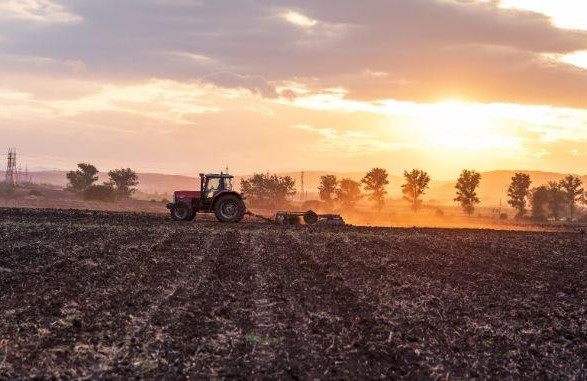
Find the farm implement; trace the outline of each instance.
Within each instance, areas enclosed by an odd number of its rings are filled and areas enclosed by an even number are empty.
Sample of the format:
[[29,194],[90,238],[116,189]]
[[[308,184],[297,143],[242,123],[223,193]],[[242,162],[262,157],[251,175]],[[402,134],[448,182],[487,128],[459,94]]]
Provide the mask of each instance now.
[[303,222],[308,225],[315,224],[323,224],[344,225],[344,221],[340,215],[332,214],[318,214],[311,210],[304,212],[278,211],[270,218],[250,212],[246,208],[244,195],[233,190],[232,182],[233,176],[221,173],[222,174],[200,174],[200,191],[176,191],[173,195],[173,202],[166,205],[170,211],[172,219],[178,221],[190,221],[194,219],[197,213],[213,213],[219,222],[239,222],[247,215],[269,222],[285,225],[297,225]]

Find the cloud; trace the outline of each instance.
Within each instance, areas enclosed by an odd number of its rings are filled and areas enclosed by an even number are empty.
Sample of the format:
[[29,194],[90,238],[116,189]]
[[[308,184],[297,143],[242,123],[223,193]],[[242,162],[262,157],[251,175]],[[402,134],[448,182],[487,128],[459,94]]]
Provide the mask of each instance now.
[[84,73],[88,67],[83,60],[69,58],[65,59],[56,59],[51,57],[27,55],[9,54],[0,54],[0,65],[3,69],[2,72],[25,72],[31,75],[41,73],[47,74],[47,75],[60,73],[63,74],[77,74]]
[[512,9],[524,9],[545,14],[551,17],[554,24],[562,28],[587,30],[587,21],[584,16],[585,6],[575,0],[558,0],[555,2],[548,0],[500,0],[500,7]]
[[282,13],[281,17],[290,23],[298,26],[307,28],[315,26],[318,22],[318,21],[302,14],[292,10]]
[[201,78],[201,79],[221,87],[228,88],[246,89],[252,93],[260,95],[267,98],[276,98],[278,95],[274,86],[269,83],[266,79],[261,76],[247,75],[242,75],[230,72],[218,72],[216,73],[209,74]]
[[113,113],[133,115],[148,119],[171,122],[175,124],[192,124],[192,116],[198,114],[221,112],[223,104],[228,104],[230,100],[245,95],[233,91],[216,88],[209,84],[195,83],[182,83],[166,80],[151,80],[143,83],[126,85],[100,84],[89,82],[77,82],[76,86],[89,89],[84,94],[66,99],[40,100],[34,93],[0,88],[0,99],[3,103],[0,116],[7,119],[23,119],[39,117],[53,119],[68,118],[96,113]]
[[[323,157],[329,157],[323,166],[366,166],[350,158],[371,155],[378,160],[402,159],[400,152],[412,150],[406,142],[425,147],[430,156],[442,149],[462,152],[449,144],[461,147],[476,144],[493,155],[501,144],[510,144],[502,151],[526,150],[528,155],[550,150],[555,142],[586,139],[587,119],[581,109],[587,109],[587,71],[565,62],[587,48],[587,33],[555,27],[549,17],[532,12],[500,8],[496,2],[417,0],[292,0],[287,3],[263,0],[199,1],[126,0],[32,2],[54,6],[31,11],[0,0],[1,7],[13,6],[0,20],[2,34],[6,39],[0,59],[0,82],[4,90],[0,95],[2,126],[42,126],[35,135],[40,141],[51,135],[58,146],[62,126],[77,126],[77,132],[99,125],[116,130],[131,130],[135,135],[181,129],[176,140],[166,140],[166,144],[185,147],[184,162],[193,157],[194,147],[183,135],[189,130],[194,141],[203,135],[216,143],[203,148],[209,158],[228,144],[216,136],[232,138],[234,162],[264,165],[260,157],[299,157],[288,144],[301,142],[317,151],[303,165],[315,165]],[[507,131],[491,131],[480,137],[473,131],[439,131],[433,120],[418,121],[415,115],[436,115],[431,103],[455,98],[474,102],[473,113],[494,114]],[[555,152],[572,151],[571,142]],[[515,103],[557,107],[520,106]],[[464,159],[459,158],[449,164],[459,165]],[[152,150],[158,150],[159,142],[152,142]],[[290,128],[305,124],[308,128]],[[102,144],[109,144],[105,135]]]
[[82,20],[80,16],[72,13],[64,6],[52,0],[0,0],[0,19],[12,19],[30,21],[45,23],[50,23],[65,24],[78,22]]
[[361,131],[349,130],[343,130],[331,128],[319,128],[304,124],[291,126],[295,128],[320,136],[320,139],[312,143],[312,149],[316,151],[340,157],[351,157],[367,155],[371,155],[382,152],[387,152],[417,148],[419,144],[411,142],[397,142],[383,141],[377,137]]
[[[11,42],[7,53],[47,57],[62,61],[75,57],[91,68],[99,68],[98,75],[106,81],[164,78],[182,82],[206,77],[218,85],[245,88],[267,97],[276,97],[275,85],[285,81],[302,82],[313,88],[346,88],[348,98],[374,101],[387,98],[425,102],[456,96],[476,101],[558,105],[587,108],[584,90],[587,86],[587,74],[564,62],[543,59],[545,54],[565,55],[587,49],[587,32],[555,28],[548,16],[527,11],[500,8],[496,2],[417,0],[326,0],[322,1],[292,0],[286,9],[279,1],[243,0],[231,2],[230,7],[223,1],[206,2],[141,0],[88,2],[67,1],[67,7],[47,0],[25,0],[23,4],[35,4],[39,10],[35,12],[15,1],[1,3],[13,16],[70,21],[82,18],[88,22],[75,24],[75,33],[61,28],[45,28],[41,31],[17,28],[8,24],[3,33]],[[108,11],[115,4],[117,12]]]

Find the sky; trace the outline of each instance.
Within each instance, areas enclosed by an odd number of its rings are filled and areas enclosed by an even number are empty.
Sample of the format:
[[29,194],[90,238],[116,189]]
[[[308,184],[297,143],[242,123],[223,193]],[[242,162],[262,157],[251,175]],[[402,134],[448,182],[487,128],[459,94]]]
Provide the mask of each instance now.
[[138,171],[189,174],[219,170],[228,166],[235,175],[269,171],[316,170],[353,172],[381,166],[394,175],[415,167],[427,170],[434,179],[453,179],[464,167],[484,171],[499,169],[526,169],[585,174],[587,170],[587,16],[587,3],[581,0],[278,0],[0,0],[0,152],[15,146],[21,163],[33,168],[71,169],[78,162],[92,162],[101,170],[128,166]]

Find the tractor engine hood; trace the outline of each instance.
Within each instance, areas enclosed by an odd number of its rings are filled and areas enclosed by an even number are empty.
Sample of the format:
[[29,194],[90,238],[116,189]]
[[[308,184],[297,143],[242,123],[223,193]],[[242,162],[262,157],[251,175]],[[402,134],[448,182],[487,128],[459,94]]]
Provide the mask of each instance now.
[[174,201],[174,202],[183,201],[190,201],[194,199],[200,198],[202,192],[198,191],[175,191],[173,195]]

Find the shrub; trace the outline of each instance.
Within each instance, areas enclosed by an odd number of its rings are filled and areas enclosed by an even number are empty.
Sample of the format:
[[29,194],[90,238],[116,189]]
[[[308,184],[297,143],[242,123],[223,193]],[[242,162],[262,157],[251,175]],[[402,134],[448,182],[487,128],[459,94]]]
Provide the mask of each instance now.
[[436,209],[434,213],[435,217],[440,218],[444,217],[444,212],[440,209]]
[[97,201],[114,202],[116,199],[116,193],[115,189],[111,186],[107,185],[92,185],[87,188],[83,193],[84,200],[89,201]]
[[508,219],[508,215],[505,213],[501,213],[499,217],[502,220],[506,220]]

